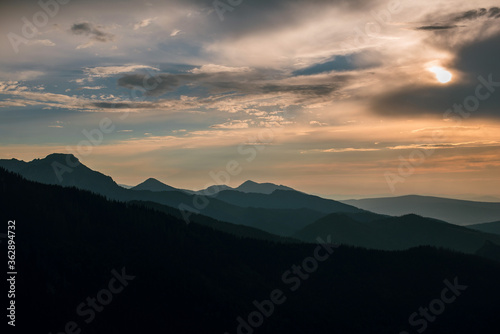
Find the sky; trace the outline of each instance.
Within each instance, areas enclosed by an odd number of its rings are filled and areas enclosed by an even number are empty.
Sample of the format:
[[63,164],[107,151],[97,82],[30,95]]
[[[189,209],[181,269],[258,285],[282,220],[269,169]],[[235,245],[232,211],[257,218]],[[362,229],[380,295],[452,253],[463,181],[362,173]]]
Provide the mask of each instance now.
[[86,165],[112,177],[119,184],[135,185],[151,177],[178,188],[201,189],[220,182],[234,187],[248,179],[287,185],[299,190],[319,194],[352,197],[394,196],[413,194],[465,197],[500,196],[500,7],[498,1],[320,0],[198,0],[186,1],[52,0],[30,1],[1,2],[0,8],[0,158],[30,160],[56,152],[74,154]]

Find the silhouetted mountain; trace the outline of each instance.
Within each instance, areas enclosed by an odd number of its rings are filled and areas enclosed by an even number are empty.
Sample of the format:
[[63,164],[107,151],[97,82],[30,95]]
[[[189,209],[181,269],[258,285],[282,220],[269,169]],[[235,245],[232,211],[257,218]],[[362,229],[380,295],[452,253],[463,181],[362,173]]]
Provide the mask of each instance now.
[[276,190],[293,190],[292,188],[281,185],[277,185],[270,183],[257,183],[253,181],[248,180],[236,188],[233,188],[226,185],[214,185],[202,190],[196,191],[187,191],[192,193],[208,195],[214,195],[222,191],[228,190],[232,190],[241,192],[246,193],[252,193],[269,194]]
[[251,193],[270,194],[276,190],[282,190],[286,191],[293,190],[295,190],[291,188],[286,186],[281,185],[277,185],[270,183],[259,183],[249,180],[248,180],[236,188],[233,189],[235,190],[246,193]]
[[475,254],[480,256],[494,260],[500,262],[500,245],[494,243],[490,241],[486,241],[482,247],[475,252]]
[[308,208],[308,209],[324,213],[341,212],[364,212],[362,210],[350,205],[312,195],[306,194],[301,192],[286,190],[274,190],[271,194],[247,193],[228,190],[230,191],[223,191],[217,194],[216,198],[229,203],[244,207],[255,207],[264,208],[287,209]]
[[500,244],[500,236],[481,232],[440,221],[415,215],[408,215],[400,217],[393,217],[367,222],[361,222],[342,214],[332,214],[322,218],[293,235],[297,239],[309,242],[313,242],[319,236],[325,237],[332,234],[332,240],[337,243],[374,249],[387,250],[402,250],[418,246],[429,246],[440,247],[472,254],[487,241],[492,241]]
[[96,171],[94,171],[84,165],[74,156],[70,154],[63,154],[53,153],[42,159],[35,159],[29,162],[20,161],[15,159],[9,160],[0,160],[0,166],[6,169],[19,174],[27,179],[46,184],[51,184],[88,190],[108,196],[123,189],[114,182],[112,178]]
[[466,227],[476,230],[488,233],[496,234],[500,235],[500,220],[496,222],[486,223],[469,225]]
[[195,194],[199,194],[208,196],[213,195],[221,191],[226,190],[230,190],[234,189],[226,185],[213,185],[201,190],[195,191],[189,190],[185,190],[186,192]]
[[136,186],[131,188],[133,190],[147,190],[155,192],[166,191],[176,191],[180,189],[178,189],[165,184],[153,178],[150,178]]
[[[117,185],[111,178],[100,173],[93,171],[78,161],[73,155],[53,154],[43,159],[37,159],[28,163],[17,161],[12,164],[12,160],[0,160],[0,167],[4,161],[8,161],[5,165],[18,170],[20,175],[28,179],[47,184],[57,184],[65,186],[73,186],[80,189],[89,190],[115,200],[122,201],[139,201],[154,202],[176,208],[180,208],[184,211],[184,215],[188,217],[193,213],[201,214],[222,221],[252,227],[281,236],[289,236],[324,215],[323,213],[310,209],[294,208],[290,209],[256,208],[242,207],[225,202],[217,198],[201,196],[190,194],[183,190],[158,191],[126,189]],[[77,165],[71,171],[63,174],[62,182],[59,182],[53,166],[67,166],[68,161]],[[147,183],[161,187],[154,180]],[[239,191],[234,193],[245,195]]]
[[[205,333],[238,333],[239,320],[247,322],[251,313],[255,322],[263,301],[279,295],[280,305],[265,303],[269,317],[262,316],[257,333],[312,333],[319,334],[336,332],[354,334],[369,333],[399,333],[403,330],[417,330],[408,323],[409,316],[442,295],[448,284],[465,286],[455,293],[447,289],[448,297],[456,295],[456,302],[446,305],[446,310],[436,321],[428,322],[426,333],[489,333],[498,326],[498,308],[483,305],[496,305],[500,299],[500,264],[472,255],[466,255],[424,247],[398,252],[370,251],[347,247],[336,248],[325,242],[319,245],[278,243],[240,238],[196,224],[187,225],[173,216],[132,204],[110,201],[86,191],[25,181],[16,175],[0,170],[0,197],[8,213],[2,210],[2,220],[16,219],[16,260],[18,273],[16,284],[16,310],[19,315],[29,315],[29,321],[17,321],[16,330],[20,333],[58,333],[75,327],[85,333],[145,333],[170,332],[180,334]],[[102,312],[93,312],[87,301],[93,299]],[[312,262],[314,256],[322,256],[322,262]]]
[[495,221],[500,219],[500,203],[479,202],[424,196],[409,195],[409,196],[378,198],[341,201],[341,202],[376,213],[397,216],[408,214],[414,214],[446,221],[453,224],[462,225],[468,225],[475,222]]

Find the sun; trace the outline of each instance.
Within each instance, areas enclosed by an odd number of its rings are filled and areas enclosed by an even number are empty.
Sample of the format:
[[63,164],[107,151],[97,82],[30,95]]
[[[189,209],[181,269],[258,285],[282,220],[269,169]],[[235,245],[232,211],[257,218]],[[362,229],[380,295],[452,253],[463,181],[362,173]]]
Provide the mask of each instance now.
[[453,77],[451,72],[448,71],[441,67],[437,66],[433,66],[428,69],[429,71],[434,73],[436,77],[437,80],[441,83],[448,83],[452,78]]

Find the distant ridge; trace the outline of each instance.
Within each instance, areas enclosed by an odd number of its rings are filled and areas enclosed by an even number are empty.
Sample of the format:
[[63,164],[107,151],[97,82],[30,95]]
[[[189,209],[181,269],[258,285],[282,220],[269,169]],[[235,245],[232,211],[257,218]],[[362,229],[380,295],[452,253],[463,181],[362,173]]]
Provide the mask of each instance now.
[[479,224],[469,225],[466,227],[476,230],[488,233],[496,234],[500,235],[500,221],[496,221],[496,222],[485,223]]
[[484,202],[478,202],[428,196],[409,195],[405,196],[395,197],[374,198],[355,200],[346,200],[341,202],[372,212],[394,216],[399,216],[413,213],[421,216],[434,218],[448,222],[453,224],[467,226],[479,222],[491,222],[500,220],[500,203]]
[[440,247],[473,254],[487,242],[500,243],[500,236],[473,230],[441,221],[412,214],[399,217],[389,217],[367,222],[360,221],[343,213],[334,213],[321,218],[291,236],[295,238],[307,242],[314,242],[318,236],[325,237],[331,234],[333,242],[372,249],[389,250],[402,250],[420,246],[427,246]]
[[225,185],[214,185],[202,190],[194,191],[188,191],[186,192],[205,195],[209,196],[217,194],[224,191],[229,190],[245,193],[270,194],[277,190],[295,191],[294,189],[286,186],[273,184],[274,183],[259,183],[249,180],[247,180],[239,186],[235,188]]
[[241,185],[234,189],[235,190],[246,193],[251,193],[270,194],[277,190],[282,190],[293,191],[295,190],[291,188],[286,186],[273,184],[274,183],[259,183],[249,180],[247,180],[247,181],[241,184]]

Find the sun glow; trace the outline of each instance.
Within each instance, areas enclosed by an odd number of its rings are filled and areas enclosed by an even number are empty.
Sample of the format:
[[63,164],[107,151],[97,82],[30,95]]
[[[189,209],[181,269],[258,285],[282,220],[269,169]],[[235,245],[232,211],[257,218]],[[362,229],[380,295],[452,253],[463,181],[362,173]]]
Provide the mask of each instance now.
[[433,66],[428,69],[429,71],[434,73],[436,77],[437,80],[441,83],[448,83],[452,78],[452,74],[448,71],[441,67],[437,66]]

